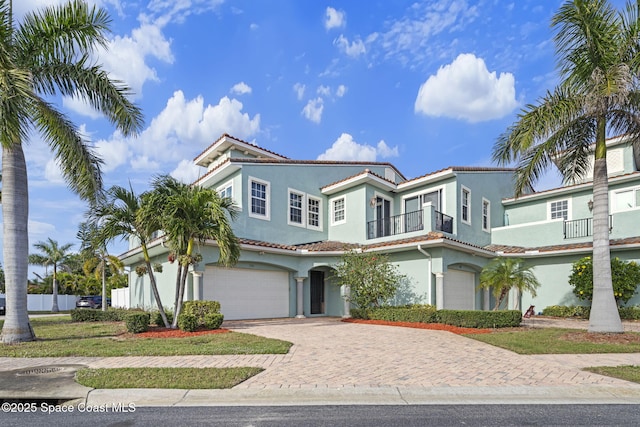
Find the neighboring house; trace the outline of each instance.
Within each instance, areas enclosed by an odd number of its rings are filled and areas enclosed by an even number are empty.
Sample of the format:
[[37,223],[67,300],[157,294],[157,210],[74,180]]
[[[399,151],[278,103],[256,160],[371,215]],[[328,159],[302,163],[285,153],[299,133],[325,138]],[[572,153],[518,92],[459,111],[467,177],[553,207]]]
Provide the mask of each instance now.
[[[535,265],[535,272],[542,285],[538,297],[511,295],[510,308],[526,308],[532,303],[539,310],[549,305],[577,303],[568,284],[571,262],[591,252],[590,183],[579,183],[513,199],[513,169],[476,167],[451,167],[408,180],[390,163],[372,162],[322,161],[293,160],[225,134],[196,158],[194,163],[207,169],[194,184],[216,189],[221,195],[233,198],[241,211],[233,226],[242,248],[240,262],[232,269],[215,266],[219,255],[214,241],[199,248],[204,258],[189,280],[187,299],[219,300],[226,319],[238,319],[349,314],[340,288],[334,285],[333,268],[345,250],[354,249],[386,253],[406,278],[395,299],[394,304],[421,303],[452,309],[489,309],[494,303],[489,292],[477,290],[479,273],[487,262],[498,255],[523,257]],[[640,261],[640,176],[637,155],[622,139],[610,141],[612,255]],[[163,273],[156,274],[163,302],[169,306],[174,301],[175,265],[167,262],[167,251],[160,237],[151,243],[150,253],[156,262],[163,264]],[[139,277],[133,272],[130,279],[130,306],[150,307],[154,305],[146,276]],[[126,265],[134,267],[141,262],[140,249],[132,239],[130,250],[121,256]]]

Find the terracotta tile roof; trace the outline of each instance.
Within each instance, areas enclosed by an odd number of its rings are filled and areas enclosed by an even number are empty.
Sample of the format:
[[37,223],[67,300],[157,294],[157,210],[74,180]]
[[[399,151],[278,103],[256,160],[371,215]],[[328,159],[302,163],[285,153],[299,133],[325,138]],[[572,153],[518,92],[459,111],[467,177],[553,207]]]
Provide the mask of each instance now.
[[[526,247],[502,245],[489,245],[483,248],[494,252],[502,252],[506,254],[523,254],[533,252],[545,253],[546,252],[553,252],[592,248],[592,242],[581,242],[577,243],[570,243],[559,245],[555,245],[536,247]],[[610,240],[610,246],[612,247],[628,245],[640,245],[640,236],[618,239],[614,239]]]
[[237,141],[251,146],[263,151],[268,152],[277,156],[287,159],[287,157],[274,152],[265,148],[233,136],[228,134],[229,133],[224,133],[209,146],[206,148],[194,158],[194,161],[199,157],[210,149],[223,139],[226,138],[230,138]]
[[212,174],[223,166],[229,163],[231,159],[226,159],[226,160],[217,165],[213,168],[209,170],[203,175],[196,179],[191,185],[194,185],[202,181],[203,179]]
[[232,158],[231,161],[241,163],[254,163],[277,164],[300,164],[323,165],[345,165],[368,166],[374,165],[377,166],[384,166],[393,168],[401,177],[403,179],[405,179],[403,175],[396,169],[394,165],[388,162],[376,162],[354,161],[344,161],[322,160],[304,160],[282,159],[274,159],[240,158]]
[[300,250],[305,250],[311,252],[331,252],[349,250],[361,247],[361,245],[352,243],[348,243],[336,241],[322,241],[318,242],[310,243],[298,245],[295,247]]
[[280,249],[284,250],[295,251],[296,247],[292,245],[288,245],[261,241],[249,239],[242,238],[238,238],[239,243],[242,245],[247,245],[267,248]]

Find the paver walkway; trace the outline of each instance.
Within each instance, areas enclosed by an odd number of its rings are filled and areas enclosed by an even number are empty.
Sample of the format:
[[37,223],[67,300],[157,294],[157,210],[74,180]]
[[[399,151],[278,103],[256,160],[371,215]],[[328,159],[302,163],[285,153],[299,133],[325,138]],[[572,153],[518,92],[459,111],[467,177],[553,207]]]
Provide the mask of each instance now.
[[344,323],[334,318],[225,322],[225,327],[242,332],[291,341],[295,344],[287,355],[187,356],[174,357],[46,358],[0,358],[0,371],[54,364],[81,364],[96,368],[157,366],[162,367],[208,367],[253,366],[267,368],[263,372],[238,385],[235,389],[297,389],[310,388],[443,387],[594,386],[640,388],[640,385],[581,371],[584,366],[640,365],[640,354],[574,355],[521,355],[447,332],[385,326]]

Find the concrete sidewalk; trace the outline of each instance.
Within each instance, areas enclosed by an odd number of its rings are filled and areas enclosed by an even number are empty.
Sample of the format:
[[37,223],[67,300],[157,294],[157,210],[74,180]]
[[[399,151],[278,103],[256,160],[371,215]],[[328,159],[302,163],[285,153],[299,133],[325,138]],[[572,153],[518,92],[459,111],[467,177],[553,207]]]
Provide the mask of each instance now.
[[[138,406],[351,404],[534,403],[640,403],[640,385],[583,371],[584,366],[640,365],[640,354],[566,355],[521,355],[447,332],[396,327],[345,323],[333,318],[313,318],[260,321],[226,322],[224,326],[236,331],[287,340],[295,343],[287,355],[186,356],[176,357],[42,358],[26,359],[0,358],[0,371],[16,370],[70,364],[99,368],[156,366],[181,367],[211,367],[254,366],[266,369],[262,372],[230,390],[87,390],[86,402],[91,405],[134,404]],[[569,319],[569,327],[587,327],[580,323]],[[640,325],[625,323],[625,327],[634,328]]]

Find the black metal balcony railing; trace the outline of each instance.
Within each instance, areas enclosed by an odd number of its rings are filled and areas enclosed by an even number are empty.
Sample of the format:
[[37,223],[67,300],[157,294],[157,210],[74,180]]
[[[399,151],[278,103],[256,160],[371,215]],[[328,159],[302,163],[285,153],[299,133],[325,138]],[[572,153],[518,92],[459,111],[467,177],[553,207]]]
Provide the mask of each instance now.
[[[593,218],[585,218],[581,219],[573,220],[568,220],[564,221],[563,228],[564,239],[578,238],[592,236],[593,234],[593,227],[592,229]],[[609,230],[611,233],[612,227],[612,215],[609,215]]]
[[[390,236],[422,230],[424,229],[423,218],[423,211],[419,210],[403,214],[389,217],[367,222],[367,238],[369,239]],[[436,230],[452,233],[453,227],[453,218],[440,212],[435,211]]]

